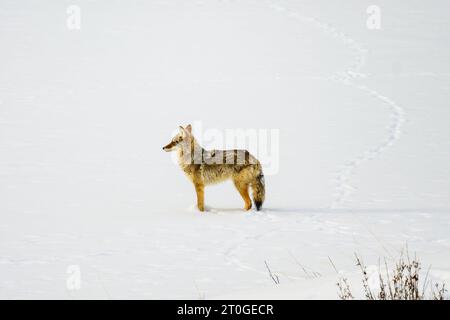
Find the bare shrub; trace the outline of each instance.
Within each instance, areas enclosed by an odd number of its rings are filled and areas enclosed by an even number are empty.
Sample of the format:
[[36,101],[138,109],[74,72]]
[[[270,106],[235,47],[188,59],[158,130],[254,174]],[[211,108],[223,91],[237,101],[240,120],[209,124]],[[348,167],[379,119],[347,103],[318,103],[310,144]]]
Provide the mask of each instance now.
[[[361,258],[355,253],[356,265],[360,268],[362,275],[362,282],[366,300],[421,300],[428,299],[443,300],[447,291],[444,284],[436,284],[432,286],[429,295],[426,294],[426,289],[428,285],[428,270],[422,290],[419,285],[419,276],[421,268],[421,263],[417,257],[410,259],[408,252],[406,250],[406,259],[402,254],[396,263],[392,271],[390,273],[386,260],[384,260],[384,274],[381,270],[381,267],[378,268],[379,286],[377,292],[374,292],[369,285],[369,277],[366,266]],[[341,299],[348,300],[354,298],[346,278],[341,278],[337,284],[339,290],[338,294]]]

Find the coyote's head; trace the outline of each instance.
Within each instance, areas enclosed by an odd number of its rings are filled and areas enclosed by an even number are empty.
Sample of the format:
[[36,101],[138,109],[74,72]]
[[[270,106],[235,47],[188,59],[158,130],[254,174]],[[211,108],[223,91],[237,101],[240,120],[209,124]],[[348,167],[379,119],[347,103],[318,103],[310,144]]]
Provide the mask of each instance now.
[[182,126],[179,126],[180,132],[173,137],[170,143],[163,147],[163,150],[167,152],[173,151],[179,149],[177,148],[182,148],[185,146],[189,146],[191,145],[192,135],[192,129],[191,125],[187,125],[184,129]]

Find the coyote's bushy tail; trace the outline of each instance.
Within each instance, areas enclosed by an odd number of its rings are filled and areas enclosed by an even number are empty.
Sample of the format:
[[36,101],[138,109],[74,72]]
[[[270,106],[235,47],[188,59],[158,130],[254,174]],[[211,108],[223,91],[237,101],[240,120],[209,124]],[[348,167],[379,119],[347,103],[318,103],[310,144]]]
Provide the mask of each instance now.
[[253,193],[252,192],[254,202],[257,210],[259,211],[261,208],[265,199],[265,181],[264,176],[261,165],[258,162],[257,169],[257,174],[254,180],[251,184]]

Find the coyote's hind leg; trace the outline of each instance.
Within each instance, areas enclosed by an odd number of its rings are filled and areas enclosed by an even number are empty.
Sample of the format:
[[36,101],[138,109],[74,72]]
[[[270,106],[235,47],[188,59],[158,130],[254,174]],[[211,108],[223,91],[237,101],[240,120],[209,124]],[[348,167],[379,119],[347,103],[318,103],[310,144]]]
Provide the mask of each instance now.
[[246,210],[250,210],[252,206],[251,198],[250,198],[248,190],[249,190],[249,184],[236,181],[234,181],[234,184],[237,189],[242,197],[245,203],[244,209]]

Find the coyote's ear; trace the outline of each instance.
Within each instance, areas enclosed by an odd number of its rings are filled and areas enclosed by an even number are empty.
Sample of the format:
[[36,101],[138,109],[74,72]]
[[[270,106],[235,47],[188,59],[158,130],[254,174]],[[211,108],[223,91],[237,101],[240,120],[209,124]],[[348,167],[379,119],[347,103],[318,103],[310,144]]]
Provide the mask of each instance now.
[[190,133],[192,133],[192,128],[191,124],[188,124],[185,129]]
[[189,133],[186,129],[181,126],[179,126],[180,131],[183,137],[185,137],[189,135]]

